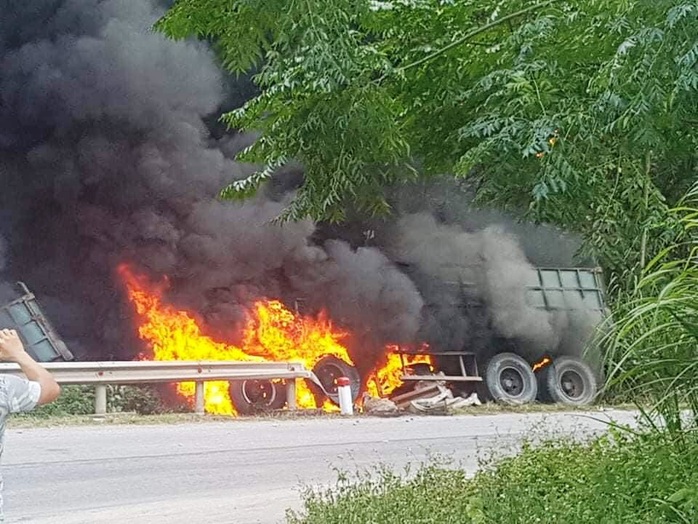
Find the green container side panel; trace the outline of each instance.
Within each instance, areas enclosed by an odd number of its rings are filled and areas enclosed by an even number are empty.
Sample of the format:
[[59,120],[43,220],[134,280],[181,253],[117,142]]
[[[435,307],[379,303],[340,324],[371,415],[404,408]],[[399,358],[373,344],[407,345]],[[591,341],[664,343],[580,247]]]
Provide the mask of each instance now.
[[[601,282],[600,270],[589,268],[536,268],[521,275],[521,287],[512,288],[512,293],[518,293],[524,290],[526,303],[532,307],[549,310],[583,310],[603,314],[606,310],[603,288]],[[456,279],[442,282],[444,293],[442,300],[451,298],[454,306],[471,307],[479,307],[483,304],[476,301],[472,304],[462,304],[463,299],[472,291],[473,296],[477,296],[477,286],[471,282]],[[454,293],[454,288],[460,289],[461,293]]]
[[15,329],[19,334],[28,353],[36,360],[41,362],[62,361],[69,361],[75,359],[42,312],[34,296],[23,283],[18,283],[21,294],[18,298],[0,307],[0,329]]
[[571,269],[541,268],[532,272],[527,279],[527,286],[526,299],[528,304],[534,307],[555,310],[565,309],[570,310],[589,310],[602,312],[606,308],[598,275],[598,270],[573,268]]

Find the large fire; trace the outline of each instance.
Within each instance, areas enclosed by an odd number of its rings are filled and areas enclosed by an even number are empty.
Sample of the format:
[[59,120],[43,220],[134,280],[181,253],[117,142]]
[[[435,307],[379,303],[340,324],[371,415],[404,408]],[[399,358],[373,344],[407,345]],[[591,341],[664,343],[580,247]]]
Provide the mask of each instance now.
[[369,376],[366,387],[369,394],[374,397],[382,397],[387,396],[397,387],[402,384],[403,363],[405,367],[416,364],[427,364],[431,370],[432,363],[430,355],[401,355],[394,352],[400,348],[397,346],[388,346],[386,349],[385,361],[382,366],[378,368]]
[[[294,314],[277,301],[257,301],[248,316],[240,347],[215,341],[208,336],[204,335],[192,315],[162,302],[166,284],[154,285],[133,273],[127,265],[120,265],[119,272],[126,286],[129,297],[141,319],[138,329],[139,336],[152,347],[154,360],[165,361],[179,360],[290,361],[301,362],[310,370],[322,356],[331,354],[352,365],[347,349],[340,344],[343,333],[334,329],[323,314],[315,319]],[[207,412],[217,414],[236,414],[229,395],[228,383],[212,381],[205,384],[205,408]],[[299,407],[310,408],[316,407],[315,398],[308,386],[302,381],[297,382],[297,402]],[[183,383],[178,386],[179,393],[188,398],[193,397],[195,388],[194,383]]]
[[[301,362],[310,370],[324,356],[333,355],[353,366],[348,350],[340,343],[346,334],[333,327],[324,313],[315,318],[299,315],[285,308],[281,302],[273,300],[258,300],[249,311],[240,347],[219,342],[203,334],[193,315],[164,302],[163,294],[167,288],[167,281],[159,284],[150,283],[123,263],[118,271],[126,287],[129,298],[140,318],[139,335],[152,349],[152,359],[161,361],[186,360],[266,361],[290,361]],[[397,347],[386,347],[386,361],[371,374],[366,388],[372,396],[385,396],[401,383],[400,376],[402,372],[400,356],[389,353]],[[236,411],[230,398],[227,382],[205,382],[205,408],[208,413],[235,415]],[[328,400],[318,407],[315,396],[303,380],[297,382],[297,405],[302,408],[336,409]],[[183,383],[177,386],[179,393],[190,400],[196,391],[194,383]],[[430,362],[428,356],[407,358],[406,363]]]

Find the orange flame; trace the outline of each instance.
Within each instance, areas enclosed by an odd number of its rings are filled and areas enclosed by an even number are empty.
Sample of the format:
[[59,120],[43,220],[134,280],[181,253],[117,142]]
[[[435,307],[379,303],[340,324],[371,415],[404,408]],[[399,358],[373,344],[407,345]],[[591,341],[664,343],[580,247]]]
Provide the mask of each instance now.
[[538,362],[534,364],[532,368],[533,372],[535,372],[545,367],[551,363],[552,361],[553,360],[546,356]]
[[401,355],[394,353],[398,348],[397,346],[388,346],[386,349],[391,352],[386,354],[385,363],[371,374],[367,381],[367,392],[374,397],[382,397],[389,396],[396,388],[402,384],[401,376],[403,375],[403,361],[405,366],[421,363],[429,365],[432,369],[432,360],[430,355]]
[[[167,280],[162,284],[151,284],[133,273],[126,264],[119,266],[118,271],[126,286],[129,299],[140,317],[139,336],[152,347],[154,361],[182,360],[293,361],[302,363],[311,370],[319,359],[328,354],[333,355],[353,365],[346,348],[339,343],[344,334],[334,329],[323,313],[315,318],[297,315],[285,308],[281,302],[271,300],[257,301],[248,315],[240,347],[215,341],[202,333],[194,318],[189,313],[163,303],[163,294],[167,287]],[[205,408],[208,413],[235,415],[235,410],[230,398],[227,382],[205,382]],[[315,397],[305,382],[301,380],[297,382],[297,405],[302,408],[317,408]],[[182,383],[178,385],[178,392],[188,399],[194,398],[195,383]]]

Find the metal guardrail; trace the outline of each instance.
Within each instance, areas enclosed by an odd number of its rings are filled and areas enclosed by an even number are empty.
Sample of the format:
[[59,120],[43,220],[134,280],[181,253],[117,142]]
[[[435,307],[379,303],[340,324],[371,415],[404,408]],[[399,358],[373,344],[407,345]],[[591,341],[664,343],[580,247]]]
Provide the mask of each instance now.
[[[60,385],[95,385],[95,415],[106,415],[107,397],[107,384],[131,384],[195,382],[195,413],[204,414],[204,383],[208,381],[220,381],[267,379],[287,379],[287,405],[290,410],[296,410],[296,378],[309,379],[322,388],[321,384],[313,372],[305,368],[303,364],[290,362],[194,361],[105,361],[101,362],[63,362],[41,363],[52,374]],[[0,365],[0,373],[23,376],[19,365],[6,363]]]

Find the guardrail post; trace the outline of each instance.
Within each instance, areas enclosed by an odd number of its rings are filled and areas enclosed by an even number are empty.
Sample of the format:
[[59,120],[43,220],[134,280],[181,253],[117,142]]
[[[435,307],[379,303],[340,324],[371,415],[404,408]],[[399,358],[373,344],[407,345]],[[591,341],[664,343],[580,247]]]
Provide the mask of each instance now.
[[195,413],[202,416],[205,412],[205,396],[204,381],[196,381],[195,386]]
[[97,384],[95,388],[95,414],[101,416],[106,415],[107,401],[107,389],[106,384]]
[[287,406],[289,410],[297,410],[296,395],[296,379],[292,378],[287,380],[286,384],[287,402]]

